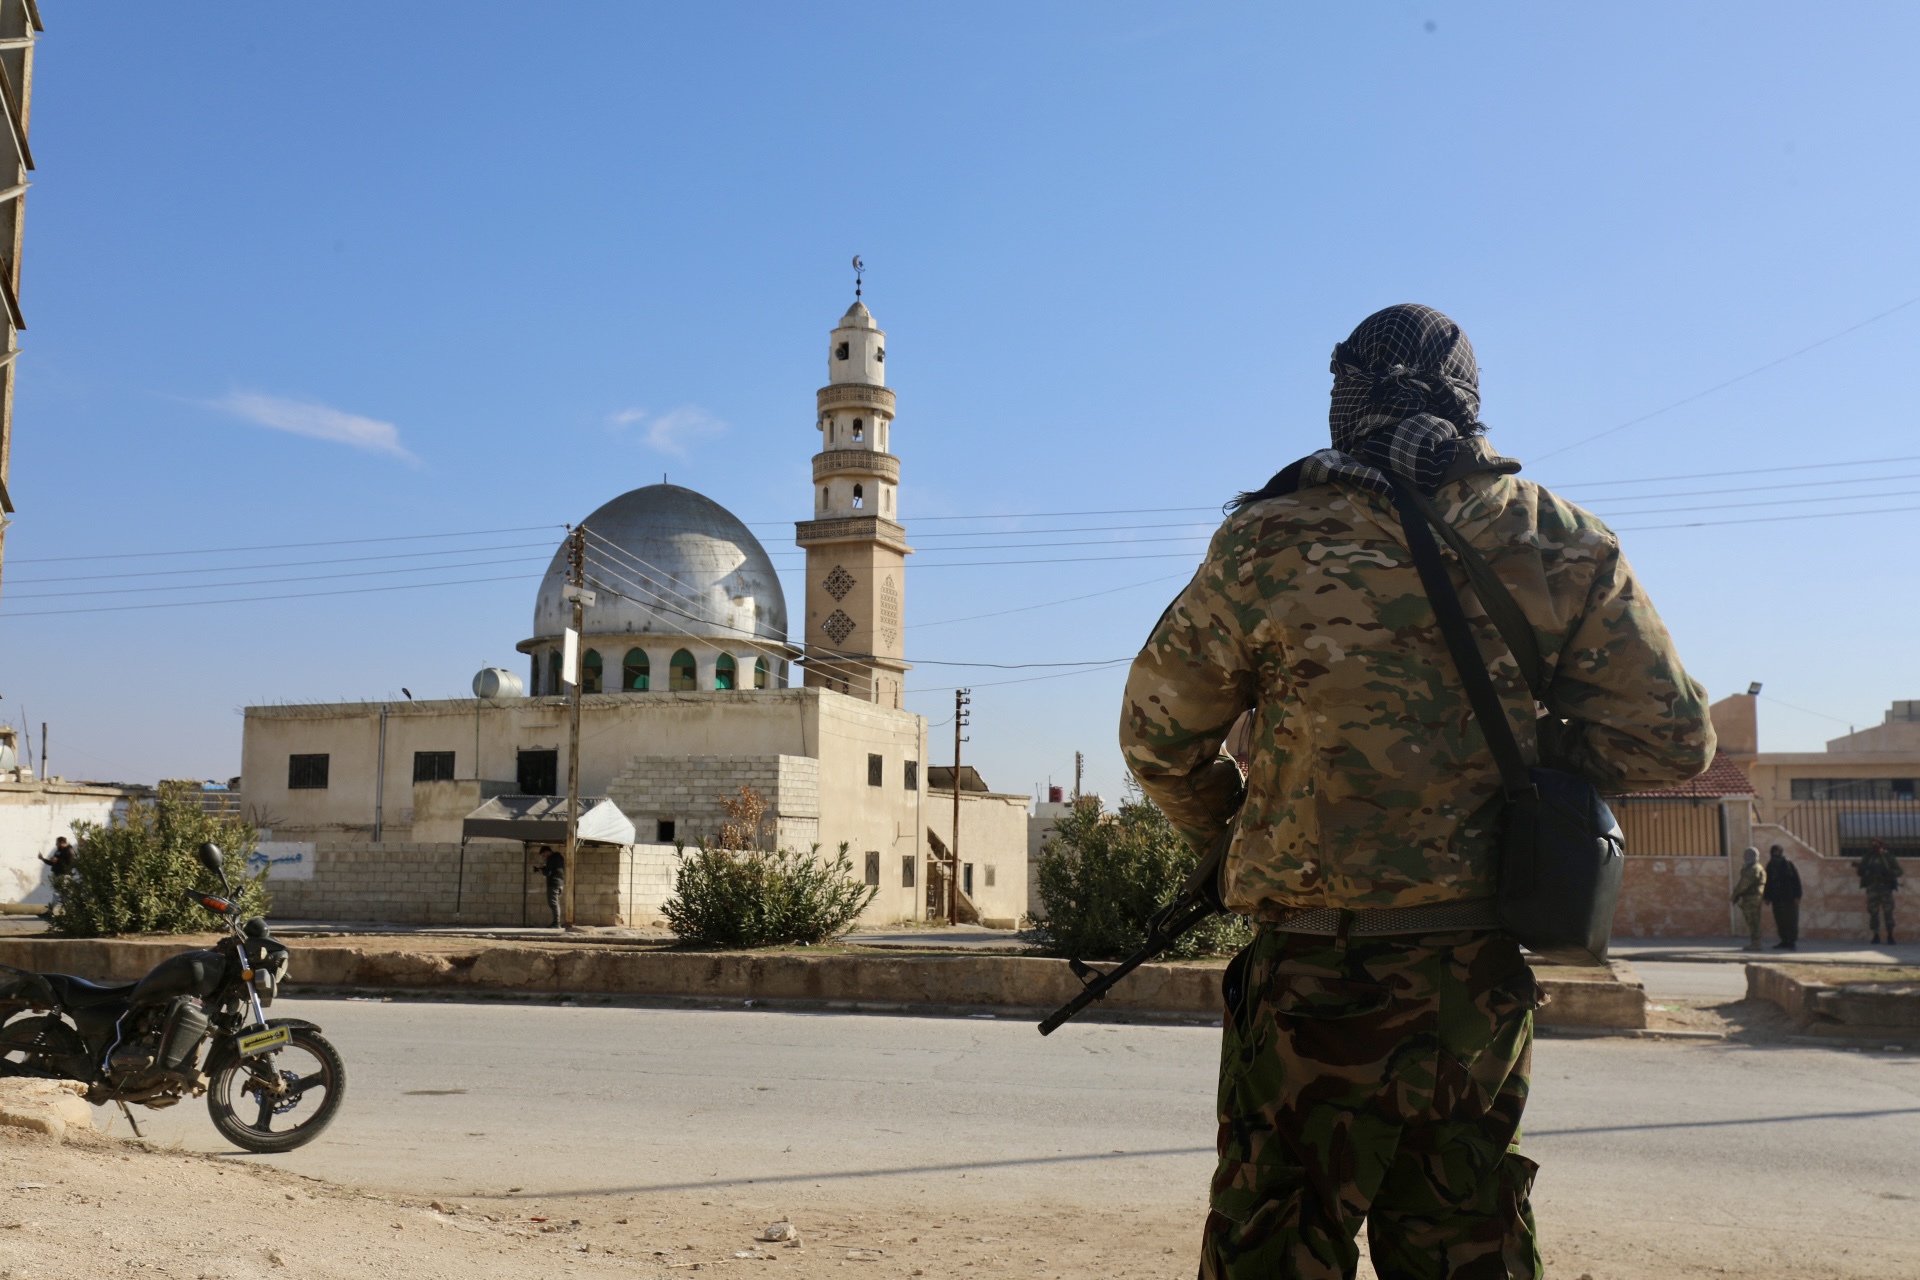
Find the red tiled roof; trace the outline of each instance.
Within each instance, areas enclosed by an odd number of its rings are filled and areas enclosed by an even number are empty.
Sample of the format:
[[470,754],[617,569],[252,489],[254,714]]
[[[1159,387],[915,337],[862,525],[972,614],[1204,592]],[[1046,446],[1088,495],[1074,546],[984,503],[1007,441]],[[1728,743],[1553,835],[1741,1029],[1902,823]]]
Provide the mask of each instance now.
[[1706,771],[1688,782],[1676,786],[1626,793],[1632,797],[1707,798],[1755,794],[1755,789],[1743,768],[1724,753],[1717,753]]

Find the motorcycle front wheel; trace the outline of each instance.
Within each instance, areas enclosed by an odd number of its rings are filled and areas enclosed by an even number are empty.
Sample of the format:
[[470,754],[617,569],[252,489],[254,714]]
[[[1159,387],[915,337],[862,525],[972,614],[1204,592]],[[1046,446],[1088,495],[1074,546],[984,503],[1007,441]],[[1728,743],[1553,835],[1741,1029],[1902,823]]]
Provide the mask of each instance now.
[[295,1027],[286,1046],[265,1055],[228,1063],[214,1075],[206,1096],[213,1125],[228,1140],[244,1150],[257,1153],[277,1153],[292,1150],[314,1139],[332,1121],[344,1096],[345,1066],[335,1047],[316,1031]]

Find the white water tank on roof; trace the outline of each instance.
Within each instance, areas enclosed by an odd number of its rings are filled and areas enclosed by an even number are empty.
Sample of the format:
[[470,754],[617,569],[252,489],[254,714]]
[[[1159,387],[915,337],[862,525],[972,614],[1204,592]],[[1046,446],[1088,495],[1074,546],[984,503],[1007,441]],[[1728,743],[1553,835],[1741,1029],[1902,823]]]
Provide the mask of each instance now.
[[483,668],[474,678],[471,686],[476,696],[483,699],[515,698],[524,696],[524,684],[520,676],[506,669],[495,667]]

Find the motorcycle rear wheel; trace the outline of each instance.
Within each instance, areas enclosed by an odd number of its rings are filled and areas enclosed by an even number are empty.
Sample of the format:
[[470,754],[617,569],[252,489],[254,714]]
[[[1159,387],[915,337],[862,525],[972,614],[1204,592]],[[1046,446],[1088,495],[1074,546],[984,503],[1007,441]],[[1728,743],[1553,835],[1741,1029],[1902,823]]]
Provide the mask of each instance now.
[[17,1018],[0,1027],[0,1076],[18,1076],[87,1079],[90,1065],[88,1050],[77,1032],[58,1017],[49,1013]]
[[[332,1121],[343,1099],[346,1074],[343,1060],[330,1042],[313,1030],[296,1026],[287,1045],[260,1059],[230,1062],[216,1073],[206,1094],[209,1113],[215,1128],[234,1145],[254,1153],[277,1153],[292,1150],[314,1139]],[[264,1087],[256,1071],[287,1086],[279,1095]],[[309,1105],[308,1096],[315,1092],[324,1092],[318,1103]],[[282,1117],[289,1117],[284,1127],[274,1127]]]

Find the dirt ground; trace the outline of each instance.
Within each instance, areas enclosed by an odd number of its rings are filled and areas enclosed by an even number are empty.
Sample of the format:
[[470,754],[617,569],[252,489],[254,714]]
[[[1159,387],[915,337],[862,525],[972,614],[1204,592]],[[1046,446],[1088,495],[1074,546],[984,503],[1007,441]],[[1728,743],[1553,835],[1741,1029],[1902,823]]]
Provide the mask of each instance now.
[[[1045,1204],[895,1203],[802,1192],[783,1199],[710,1193],[525,1199],[512,1194],[434,1201],[370,1194],[230,1158],[186,1155],[95,1137],[62,1144],[17,1130],[0,1129],[0,1280],[69,1280],[77,1276],[149,1275],[208,1280],[405,1277],[409,1280],[500,1280],[569,1275],[675,1275],[695,1271],[810,1277],[884,1276],[1181,1277],[1193,1275],[1198,1224],[1189,1208],[1097,1214]],[[1908,1280],[1920,1270],[1920,1245],[1900,1231],[1819,1240],[1725,1223],[1606,1220],[1575,1205],[1540,1204],[1548,1275],[1567,1280],[1687,1280],[1734,1275],[1755,1280]],[[801,1237],[797,1244],[757,1241],[764,1227],[789,1219]]]

